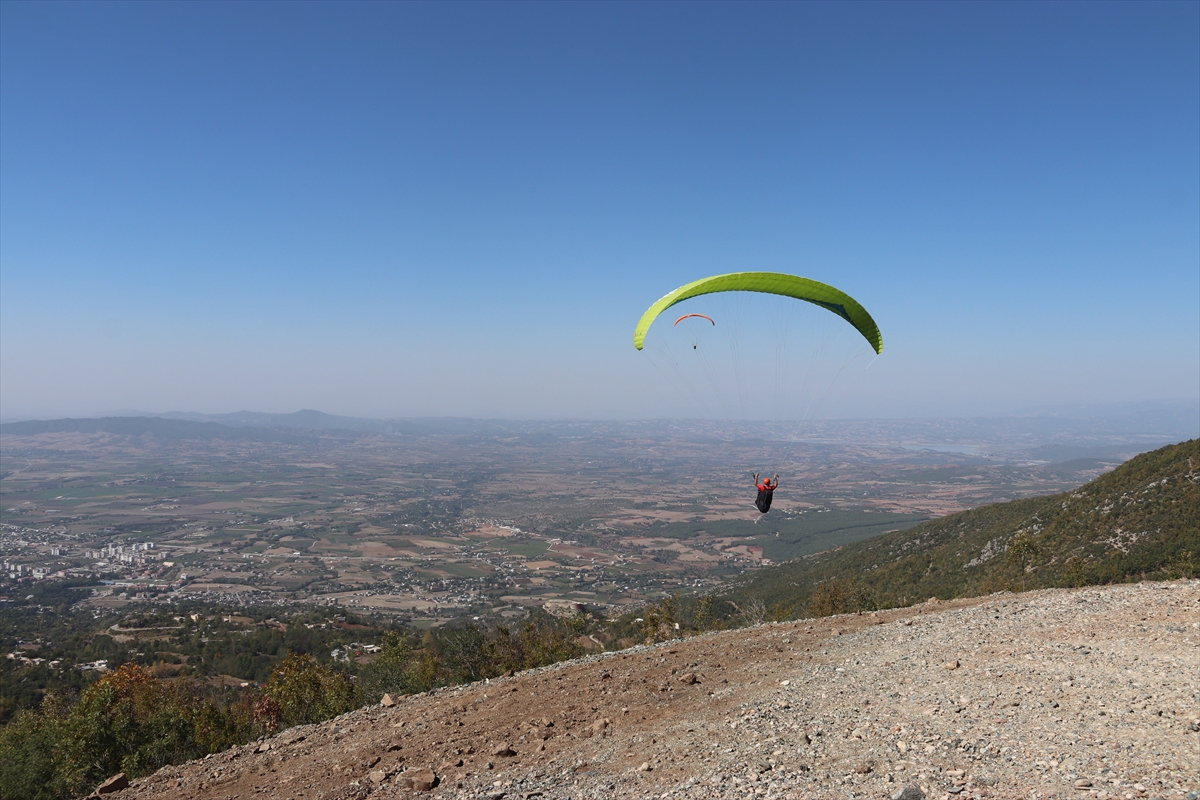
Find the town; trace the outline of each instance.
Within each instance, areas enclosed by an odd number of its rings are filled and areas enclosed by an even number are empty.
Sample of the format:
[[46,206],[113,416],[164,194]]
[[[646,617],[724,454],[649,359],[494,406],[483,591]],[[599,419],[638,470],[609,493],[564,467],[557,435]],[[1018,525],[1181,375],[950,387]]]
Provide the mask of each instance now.
[[780,448],[761,438],[762,430],[696,424],[551,423],[485,435],[439,434],[392,436],[334,431],[295,440],[159,439],[78,433],[4,434],[0,553],[4,560],[0,604],[19,598],[31,582],[70,581],[87,585],[85,604],[108,611],[139,603],[163,608],[189,602],[300,608],[346,608],[428,627],[460,618],[519,618],[529,606],[561,613],[579,606],[620,611],[674,593],[704,592],[746,569],[793,558],[981,504],[1057,491],[1108,469],[1138,442],[1108,441],[1111,456],[1052,463],[1028,450],[955,444],[953,422],[925,423],[919,427],[814,423],[807,443],[790,449],[776,509],[760,520],[750,505],[743,465],[779,458]]

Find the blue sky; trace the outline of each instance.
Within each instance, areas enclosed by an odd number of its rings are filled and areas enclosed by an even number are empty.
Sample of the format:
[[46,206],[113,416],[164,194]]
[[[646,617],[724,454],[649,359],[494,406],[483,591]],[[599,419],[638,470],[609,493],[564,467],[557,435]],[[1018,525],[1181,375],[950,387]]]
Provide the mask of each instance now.
[[96,414],[117,409],[223,411],[316,409],[355,416],[642,417],[677,412],[681,400],[630,342],[642,310],[675,285],[736,269],[790,272],[832,283],[860,299],[883,329],[886,350],[828,414],[871,416],[993,415],[1059,403],[1105,403],[1200,396],[1200,3],[729,4],[37,3],[0,3],[0,413],[5,419]]

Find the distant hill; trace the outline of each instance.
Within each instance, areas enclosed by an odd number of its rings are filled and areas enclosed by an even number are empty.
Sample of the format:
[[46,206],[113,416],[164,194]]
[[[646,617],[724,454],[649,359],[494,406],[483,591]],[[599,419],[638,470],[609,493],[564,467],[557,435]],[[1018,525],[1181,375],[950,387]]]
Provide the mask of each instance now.
[[149,435],[161,440],[172,441],[189,439],[273,442],[292,443],[307,441],[311,438],[296,433],[262,428],[236,428],[215,423],[151,417],[106,417],[83,419],[33,420],[0,424],[0,435],[33,435],[70,432],[87,433],[105,433],[128,436],[142,436]]
[[823,614],[908,605],[934,596],[940,599],[976,596],[1004,589],[1020,590],[1195,576],[1200,565],[1200,440],[1192,440],[1142,454],[1072,492],[981,507],[744,575],[729,597],[757,597],[778,612]]
[[[0,433],[19,435],[66,431],[114,433],[132,435],[151,433],[162,438],[222,438],[264,441],[291,441],[287,432],[349,432],[359,434],[382,434],[398,436],[426,436],[430,435],[523,437],[529,441],[552,441],[554,436],[541,430],[543,423],[446,417],[436,418],[384,420],[339,416],[313,410],[302,410],[290,413],[276,413],[243,411],[224,414],[203,414],[192,412],[143,413],[133,412],[97,418],[17,421],[0,425]],[[257,429],[259,433],[245,433],[249,429]],[[230,430],[243,431],[231,435]]]
[[170,412],[159,415],[149,415],[163,418],[215,423],[232,427],[256,427],[329,431],[337,430],[405,436],[448,435],[513,435],[529,427],[529,423],[464,418],[376,419],[332,415],[316,410],[305,409],[297,412],[279,413],[243,411],[224,414],[201,414],[193,412]]
[[163,418],[212,423],[238,428],[253,427],[319,430],[343,430],[382,433],[405,433],[403,422],[399,425],[386,421],[333,415],[318,411],[307,409],[290,413],[276,413],[243,411],[223,414],[201,414],[193,412],[170,412],[159,415],[149,415]]
[[1023,416],[987,418],[852,419],[808,420],[802,424],[773,421],[673,419],[613,420],[514,420],[443,417],[375,419],[335,415],[309,409],[288,413],[245,411],[209,415],[190,411],[151,412],[121,409],[104,417],[178,420],[240,428],[269,428],[274,430],[388,435],[402,437],[449,437],[468,444],[473,439],[536,446],[557,437],[580,438],[626,435],[635,430],[649,437],[720,446],[731,441],[768,446],[784,441],[802,441],[808,449],[858,443],[870,446],[891,445],[910,452],[910,457],[937,463],[991,463],[997,459],[1022,464],[1043,464],[1069,481],[1075,477],[1071,470],[1085,472],[1098,466],[1084,463],[1085,459],[1111,464],[1166,444],[1200,436],[1200,400],[1182,400],[1138,404],[1033,409]]

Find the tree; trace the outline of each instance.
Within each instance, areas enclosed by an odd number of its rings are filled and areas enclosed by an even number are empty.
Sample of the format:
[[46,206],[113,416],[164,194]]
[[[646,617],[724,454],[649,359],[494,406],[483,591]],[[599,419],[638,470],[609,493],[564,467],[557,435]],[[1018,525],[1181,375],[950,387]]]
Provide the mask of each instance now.
[[381,640],[381,651],[375,659],[359,671],[359,693],[361,701],[369,703],[378,702],[384,693],[413,694],[429,688],[422,678],[422,651],[414,649],[410,636],[396,631],[386,631]]
[[325,720],[350,710],[354,707],[354,688],[348,676],[327,666],[318,664],[306,655],[291,652],[284,661],[275,668],[268,683],[264,688],[265,695],[278,703],[282,722],[287,726],[313,723]]
[[70,711],[60,732],[55,758],[56,778],[68,792],[79,793],[116,772],[125,772],[133,778],[148,774],[167,764],[181,762],[203,755],[196,739],[192,716],[198,704],[188,683],[169,685],[156,679],[147,669],[135,663],[128,663],[101,678],[84,692],[79,701]]
[[25,710],[18,712],[13,721],[0,728],[0,800],[52,800],[71,794],[69,787],[64,786],[56,773],[54,753],[60,738],[63,718],[67,712],[57,695],[47,695],[40,710]]
[[485,654],[486,636],[478,626],[472,623],[468,623],[442,630],[440,636],[444,668],[452,682],[467,682],[476,681],[488,676],[488,661]]
[[765,620],[767,611],[766,606],[762,598],[755,595],[751,595],[743,602],[741,610],[746,625],[751,626],[755,626],[760,624]]
[[697,601],[695,610],[693,616],[693,624],[697,630],[702,632],[708,630],[712,625],[714,617],[714,599],[710,596],[704,596]]
[[1015,534],[1010,542],[1007,555],[1009,562],[1017,566],[1020,575],[1021,591],[1025,591],[1025,575],[1034,559],[1041,550],[1030,534],[1024,530]]

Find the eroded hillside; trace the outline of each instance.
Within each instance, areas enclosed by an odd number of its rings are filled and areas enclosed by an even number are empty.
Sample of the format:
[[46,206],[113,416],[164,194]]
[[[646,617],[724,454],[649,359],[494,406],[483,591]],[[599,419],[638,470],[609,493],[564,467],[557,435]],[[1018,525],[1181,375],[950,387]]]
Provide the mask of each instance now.
[[[1200,782],[1200,580],[996,595],[885,612],[801,621],[712,634],[574,661],[497,680],[402,699],[393,707],[374,706],[182,766],[168,767],[120,792],[119,798],[359,798],[370,797],[515,798],[744,798],[848,798],[893,796],[907,785],[936,798],[1198,798]],[[412,788],[431,772],[437,777],[435,789]]]

